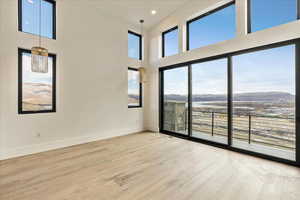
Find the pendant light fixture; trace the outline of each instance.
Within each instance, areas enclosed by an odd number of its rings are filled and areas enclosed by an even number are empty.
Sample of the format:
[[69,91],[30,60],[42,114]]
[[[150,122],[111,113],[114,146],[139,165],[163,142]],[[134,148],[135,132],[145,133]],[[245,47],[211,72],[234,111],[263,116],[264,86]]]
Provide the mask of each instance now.
[[41,44],[41,35],[42,17],[42,0],[39,0],[39,40],[39,46],[32,47],[31,52],[31,68],[32,72],[41,73],[48,73],[48,51],[47,49],[42,47]]
[[[140,68],[139,66],[140,78],[140,83],[145,83],[146,81],[146,75],[145,77],[146,70],[145,68],[141,66]],[[141,28],[141,33],[142,37],[141,39],[143,44],[143,26],[144,20],[142,19],[140,20]],[[141,51],[143,55],[143,48]],[[141,59],[141,63],[143,63],[143,62]],[[141,46],[141,47],[142,48],[144,45]],[[143,59],[143,56],[142,57]]]

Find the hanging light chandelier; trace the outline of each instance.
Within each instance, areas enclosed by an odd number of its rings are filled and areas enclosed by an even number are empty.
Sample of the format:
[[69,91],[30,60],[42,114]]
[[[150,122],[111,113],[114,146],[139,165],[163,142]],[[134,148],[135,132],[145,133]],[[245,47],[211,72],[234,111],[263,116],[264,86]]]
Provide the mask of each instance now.
[[[140,68],[139,66],[140,78],[140,83],[145,83],[146,81],[146,70],[145,68],[141,66]],[[140,21],[141,26],[141,30],[142,40],[143,38],[143,25],[144,21],[142,18]],[[142,58],[141,63],[143,63],[142,59],[143,60]],[[143,52],[143,51],[144,50],[140,51]],[[143,56],[142,57],[143,59]]]
[[39,46],[35,46],[31,48],[31,68],[32,72],[41,73],[48,73],[48,51],[47,49],[42,47],[41,44],[41,37],[42,13],[42,0],[39,0],[39,18],[40,16],[39,23]]

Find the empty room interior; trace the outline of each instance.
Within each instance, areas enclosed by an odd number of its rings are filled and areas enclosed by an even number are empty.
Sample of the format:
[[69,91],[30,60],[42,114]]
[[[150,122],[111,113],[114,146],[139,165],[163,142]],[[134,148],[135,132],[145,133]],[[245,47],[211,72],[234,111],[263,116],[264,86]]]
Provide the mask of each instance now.
[[0,0],[0,200],[300,200],[300,0]]

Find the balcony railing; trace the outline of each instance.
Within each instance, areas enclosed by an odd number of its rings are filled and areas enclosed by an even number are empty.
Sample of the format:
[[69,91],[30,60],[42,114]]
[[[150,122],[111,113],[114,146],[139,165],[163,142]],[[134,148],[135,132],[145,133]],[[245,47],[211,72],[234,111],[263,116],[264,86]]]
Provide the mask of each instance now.
[[[249,144],[254,143],[286,149],[295,149],[295,118],[288,118],[273,116],[269,116],[246,114],[234,114],[233,117],[232,130],[233,138],[237,140],[247,141]],[[206,134],[210,134],[213,136],[227,137],[228,134],[227,130],[227,117],[228,119],[227,113],[216,112],[198,111],[193,109],[192,114],[192,126],[193,132],[198,132]]]
[[[253,143],[269,147],[275,147],[284,150],[295,150],[295,119],[291,117],[284,117],[248,114],[244,112],[234,113],[232,121],[232,133],[233,141],[242,141],[251,144]],[[226,112],[203,111],[198,108],[192,108],[192,136],[195,137],[200,134],[206,134],[206,136],[228,138],[228,116]],[[167,101],[164,105],[164,129],[167,130],[183,134],[188,134],[188,114],[186,104],[186,102]]]

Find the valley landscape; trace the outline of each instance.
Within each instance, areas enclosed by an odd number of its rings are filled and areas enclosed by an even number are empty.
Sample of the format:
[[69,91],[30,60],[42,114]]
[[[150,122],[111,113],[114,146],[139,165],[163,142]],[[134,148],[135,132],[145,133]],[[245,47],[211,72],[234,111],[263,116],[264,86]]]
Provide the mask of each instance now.
[[128,105],[131,106],[138,106],[139,104],[139,96],[134,94],[128,94]]
[[[246,141],[250,143],[257,143],[287,150],[293,150],[295,147],[295,96],[289,93],[279,92],[259,92],[255,93],[242,93],[233,95],[233,138],[237,140]],[[227,95],[221,95],[206,94],[202,95],[193,95],[192,100],[192,131],[195,136],[198,134],[212,134],[223,137],[227,137],[227,111]],[[187,102],[187,96],[183,95],[174,95],[170,94],[164,96],[165,102]],[[185,105],[187,109],[187,103]]]
[[52,87],[50,84],[38,83],[29,83],[27,82],[23,84],[23,99],[22,103],[23,111],[36,111],[51,110],[52,108]]

